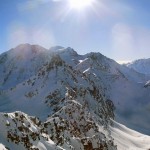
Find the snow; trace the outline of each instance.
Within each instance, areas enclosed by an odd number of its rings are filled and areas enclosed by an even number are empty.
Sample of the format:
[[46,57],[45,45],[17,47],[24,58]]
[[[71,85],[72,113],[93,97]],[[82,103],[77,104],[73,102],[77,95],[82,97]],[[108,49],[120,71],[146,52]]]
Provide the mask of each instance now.
[[145,87],[146,87],[150,86],[150,80],[148,80],[144,86]]
[[[19,115],[23,112],[27,113],[26,118],[23,123],[17,122],[18,126],[21,124],[26,127],[30,124],[29,131],[36,133],[41,129],[33,123],[28,115],[31,115],[39,117],[44,125],[44,123],[51,123],[48,127],[48,134],[41,134],[42,139],[33,142],[33,146],[37,147],[41,150],[56,149],[63,149],[70,150],[73,146],[77,149],[83,149],[83,144],[81,141],[86,138],[85,142],[92,141],[94,148],[99,138],[105,142],[106,142],[110,150],[116,149],[114,145],[111,147],[109,141],[113,136],[114,141],[117,145],[119,150],[126,150],[131,149],[140,150],[149,149],[149,136],[144,135],[134,131],[116,122],[119,122],[135,130],[148,134],[150,134],[150,128],[149,124],[150,120],[149,112],[150,108],[149,98],[150,100],[149,88],[144,87],[149,85],[150,75],[146,75],[138,72],[124,65],[120,65],[99,53],[91,53],[84,55],[78,55],[72,48],[54,47],[49,50],[47,50],[37,45],[33,45],[25,44],[26,45],[21,45],[1,55],[0,56],[0,73],[1,77],[0,82],[2,83],[0,86],[0,111],[3,112],[13,112],[20,109]],[[1,126],[0,131],[0,141],[2,144],[11,146],[15,150],[24,149],[23,145],[16,146],[14,143],[9,144],[6,140],[6,134],[9,129],[13,130],[13,128],[18,130],[12,120],[17,118],[14,113],[10,113],[8,118],[6,120],[1,113],[0,116],[0,120]],[[57,128],[54,119],[60,127],[64,126],[69,128],[63,132],[60,132],[60,138],[63,136],[65,142],[69,136],[70,143],[64,142],[63,146],[56,146],[56,144],[59,140],[55,133]],[[108,106],[106,102],[108,100],[112,100],[116,108],[114,112],[113,104]],[[110,117],[114,118],[115,115],[114,127],[109,126],[111,123]],[[86,125],[91,126],[91,122],[94,127],[85,132]],[[47,142],[43,137],[49,137],[53,135],[54,140],[49,138]],[[99,126],[99,132],[95,133],[96,126]],[[80,132],[72,132],[78,128]],[[75,129],[74,122],[76,122],[76,127]],[[22,133],[18,132],[19,136]],[[66,122],[63,123],[61,119]],[[84,128],[80,127],[85,126]]]
[[0,143],[0,150],[7,150],[4,145]]
[[132,62],[126,64],[126,66],[133,69],[138,72],[145,74],[150,74],[150,58],[146,59],[142,59],[136,60]]
[[[55,150],[61,150],[62,148],[58,146],[51,140],[50,141],[49,135],[39,132],[41,128],[41,126],[36,125],[32,120],[33,117],[31,117],[21,112],[13,112],[15,113],[10,113],[8,114],[0,113],[0,125],[1,123],[0,131],[0,142],[2,142],[0,145],[0,150],[5,150],[3,145],[2,144],[3,144],[7,146],[8,148],[18,150],[25,150],[28,148],[24,147],[25,143],[22,139],[24,137],[28,136],[29,138],[29,143],[33,142],[32,143],[32,146],[29,148],[37,148],[40,150],[50,150],[48,149]],[[32,136],[30,136],[31,134],[35,135],[37,133],[39,136],[39,138],[36,137],[36,140],[33,140]],[[18,138],[15,142],[18,144],[13,143],[13,138],[13,137],[17,136]],[[21,130],[21,128],[26,128],[26,130]],[[9,126],[7,123],[9,119]],[[12,136],[10,137],[9,135],[8,137],[8,133]],[[30,128],[27,127],[30,125]],[[40,133],[42,134],[39,134]],[[47,138],[44,138],[45,137]],[[14,139],[15,140],[15,137]],[[46,140],[47,139],[49,140]]]
[[150,136],[144,135],[140,133],[130,129],[125,126],[114,121],[113,120],[114,126],[112,126],[114,127],[110,126],[111,132],[111,134],[114,139],[115,144],[117,144],[117,148],[120,150],[148,150],[150,147]]

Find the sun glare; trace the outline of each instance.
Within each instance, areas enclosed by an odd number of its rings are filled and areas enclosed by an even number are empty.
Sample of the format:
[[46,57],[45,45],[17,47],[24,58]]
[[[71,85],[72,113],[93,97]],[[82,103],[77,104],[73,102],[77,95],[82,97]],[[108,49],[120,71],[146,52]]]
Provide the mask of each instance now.
[[80,10],[85,9],[87,7],[91,6],[93,2],[93,0],[68,0],[69,4],[71,9],[75,9]]

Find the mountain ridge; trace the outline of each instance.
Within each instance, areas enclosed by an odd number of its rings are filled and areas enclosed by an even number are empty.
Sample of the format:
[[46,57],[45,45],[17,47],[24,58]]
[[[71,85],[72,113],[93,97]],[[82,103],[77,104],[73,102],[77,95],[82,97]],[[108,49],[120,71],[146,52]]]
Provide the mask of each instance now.
[[[59,46],[54,47],[50,50],[46,50],[39,46],[24,44],[26,45],[21,45],[15,49],[11,50],[11,55],[9,56],[10,51],[0,55],[2,59],[6,53],[9,57],[5,58],[3,62],[0,63],[0,73],[3,78],[1,79],[0,102],[0,111],[10,113],[19,110],[31,116],[37,116],[42,121],[43,125],[48,126],[48,130],[46,132],[47,136],[51,135],[50,138],[51,142],[53,141],[56,149],[62,148],[70,150],[73,149],[94,150],[102,148],[113,150],[117,149],[115,144],[118,139],[113,140],[111,133],[111,127],[114,123],[111,119],[117,118],[117,121],[121,121],[132,128],[139,130],[141,127],[147,131],[150,128],[136,122],[136,126],[132,126],[135,122],[131,122],[130,116],[137,116],[143,112],[142,116],[149,111],[145,108],[148,104],[148,96],[142,103],[141,98],[136,99],[140,96],[136,93],[140,89],[142,95],[146,95],[148,89],[144,88],[144,83],[148,80],[150,76],[146,76],[124,66],[120,65],[113,60],[108,58],[101,54],[92,52],[84,55],[79,55],[76,51],[71,48],[64,48]],[[42,148],[40,143],[40,149],[34,142],[30,142],[30,148],[38,148],[41,150],[45,150],[49,147]],[[133,96],[129,93],[128,88],[136,94]],[[132,108],[137,103],[137,111]],[[18,53],[19,50],[20,52],[23,46],[24,53]],[[9,145],[6,141],[4,142],[0,141],[4,145]],[[141,105],[143,106],[143,111],[140,110]],[[126,116],[127,110],[129,113],[128,117]],[[148,116],[147,118],[146,126],[149,120]],[[131,104],[130,108],[128,105],[129,101]],[[17,115],[14,119],[18,120]],[[25,71],[21,71],[23,67]],[[59,127],[55,125],[59,123]],[[26,147],[22,147],[22,149],[26,149]],[[21,58],[18,56],[23,55]],[[121,130],[120,132],[117,134],[121,134]],[[36,141],[41,143],[42,141]],[[94,144],[98,142],[100,144]]]

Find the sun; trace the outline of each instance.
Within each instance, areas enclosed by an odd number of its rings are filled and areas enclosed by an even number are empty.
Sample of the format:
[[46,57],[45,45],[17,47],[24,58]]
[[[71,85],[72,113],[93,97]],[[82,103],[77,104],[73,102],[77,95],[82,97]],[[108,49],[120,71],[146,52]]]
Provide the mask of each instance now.
[[69,4],[69,5],[71,9],[82,10],[92,5],[92,4],[94,0],[68,0]]

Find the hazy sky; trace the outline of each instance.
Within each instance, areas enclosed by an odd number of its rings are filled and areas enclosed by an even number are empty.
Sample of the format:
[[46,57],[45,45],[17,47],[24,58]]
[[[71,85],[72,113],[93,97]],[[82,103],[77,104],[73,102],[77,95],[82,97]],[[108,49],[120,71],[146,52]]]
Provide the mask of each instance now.
[[141,58],[146,58],[150,57],[150,0],[93,0],[92,4],[83,9],[72,9],[69,4],[69,0],[0,0],[0,53],[10,49],[10,48],[15,47],[19,44],[24,43],[38,44],[47,48],[57,45],[74,48],[79,54],[84,54],[91,51],[100,52],[108,57],[118,60],[126,61]]

